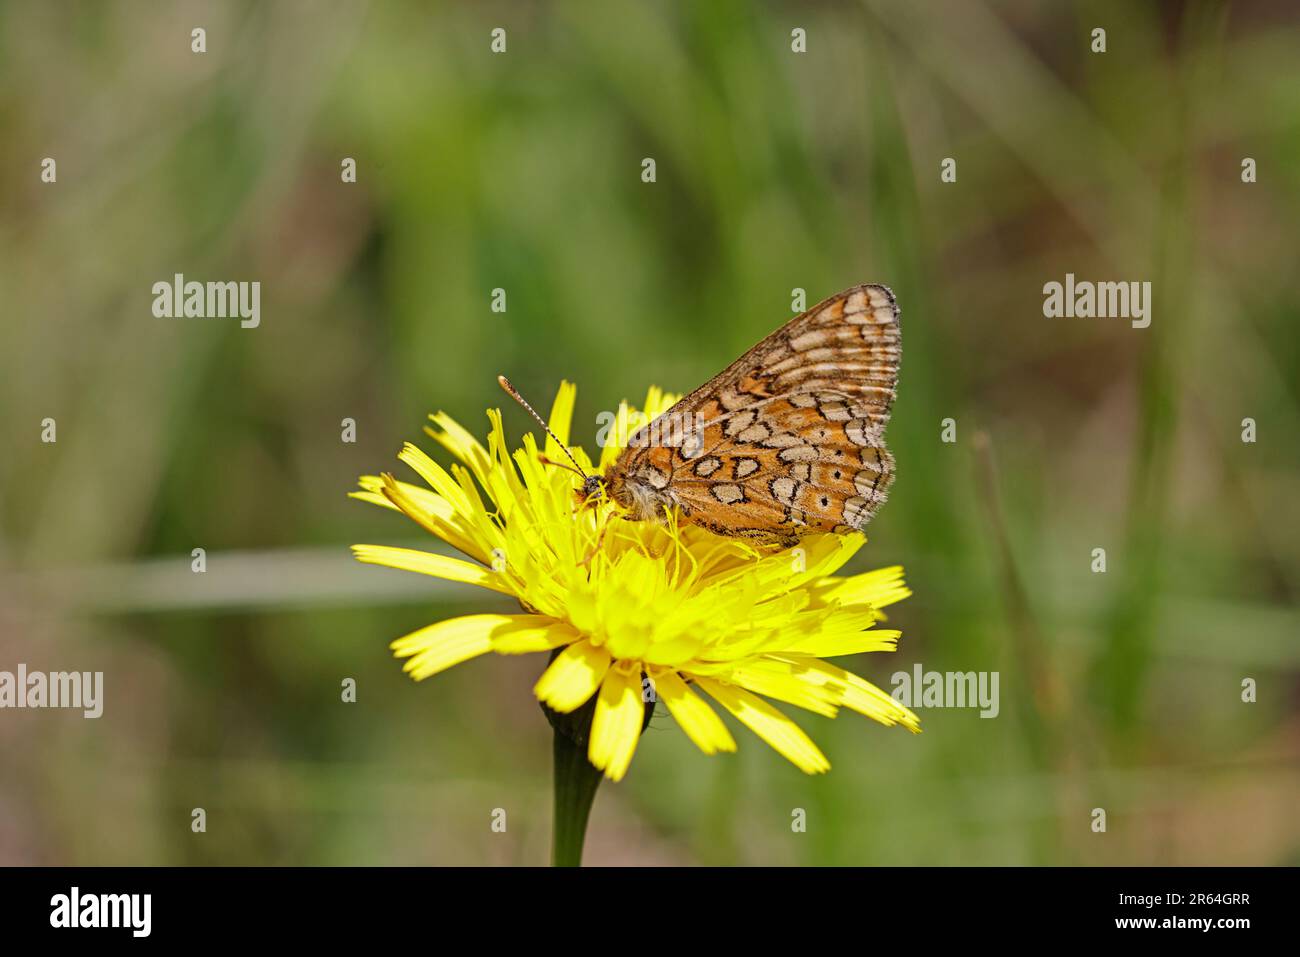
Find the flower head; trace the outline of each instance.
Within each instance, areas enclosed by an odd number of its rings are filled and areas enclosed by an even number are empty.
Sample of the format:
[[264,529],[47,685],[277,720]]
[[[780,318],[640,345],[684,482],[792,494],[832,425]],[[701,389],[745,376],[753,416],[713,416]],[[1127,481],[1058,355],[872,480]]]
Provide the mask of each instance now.
[[[640,736],[645,702],[660,699],[691,740],[706,753],[735,750],[735,740],[705,695],[807,773],[824,772],[830,763],[802,729],[766,699],[773,699],[831,717],[843,706],[885,724],[919,730],[917,717],[873,684],[823,659],[895,648],[899,632],[875,628],[884,607],[909,595],[898,566],[847,577],[833,576],[866,541],[861,535],[812,535],[793,547],[760,546],[677,523],[670,514],[664,523],[630,520],[608,498],[584,505],[576,499],[574,473],[544,463],[564,460],[564,449],[548,436],[543,456],[532,433],[512,453],[506,444],[500,410],[488,410],[491,428],[486,448],[446,414],[433,415],[427,433],[457,459],[448,472],[411,443],[398,455],[427,485],[399,482],[390,475],[364,476],[355,497],[400,511],[471,559],[378,545],[354,545],[357,559],[479,586],[515,597],[523,608],[521,614],[477,614],[437,622],[393,642],[392,649],[417,681],[478,655],[559,651],[536,684],[537,698],[559,713],[572,712],[597,696],[587,757],[614,781],[625,775]],[[640,412],[622,404],[600,455],[601,472],[615,461],[632,432],[670,407],[677,398],[652,387]],[[568,444],[576,388],[563,382],[548,420],[560,443]],[[586,472],[594,464],[579,446],[570,451]]]

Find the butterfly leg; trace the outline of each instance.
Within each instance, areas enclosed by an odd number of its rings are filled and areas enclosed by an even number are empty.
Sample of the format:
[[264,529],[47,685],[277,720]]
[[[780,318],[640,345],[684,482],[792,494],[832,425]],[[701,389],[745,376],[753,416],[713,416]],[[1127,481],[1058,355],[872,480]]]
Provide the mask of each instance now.
[[589,567],[590,563],[602,547],[605,536],[608,530],[608,523],[602,528],[596,542],[583,560],[577,563],[577,567]]

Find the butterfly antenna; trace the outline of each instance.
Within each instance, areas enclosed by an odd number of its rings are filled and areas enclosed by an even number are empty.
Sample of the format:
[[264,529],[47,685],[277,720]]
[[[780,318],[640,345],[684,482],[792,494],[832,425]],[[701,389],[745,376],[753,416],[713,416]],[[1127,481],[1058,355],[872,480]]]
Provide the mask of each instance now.
[[[573,464],[575,470],[585,481],[587,476],[565,444],[561,442],[545,421],[509,381],[504,375],[498,375],[498,382],[504,391],[517,401],[523,408],[529,412],[545,431],[560,447]],[[561,464],[551,462],[543,456],[544,460],[550,464]]]
[[578,475],[585,480],[586,476],[578,469],[565,463],[555,461],[544,454],[539,453],[537,457],[539,462],[544,465],[557,467],[571,472]]

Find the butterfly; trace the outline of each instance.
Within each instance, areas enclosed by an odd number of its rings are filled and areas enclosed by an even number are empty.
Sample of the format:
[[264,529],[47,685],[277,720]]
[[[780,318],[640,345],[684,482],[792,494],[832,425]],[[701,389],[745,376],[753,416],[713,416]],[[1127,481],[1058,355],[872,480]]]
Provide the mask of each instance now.
[[[607,494],[635,520],[665,520],[667,510],[676,510],[682,523],[698,525],[720,535],[791,545],[809,533],[846,533],[863,529],[884,501],[894,474],[894,460],[883,440],[896,390],[901,351],[899,312],[892,290],[880,284],[857,285],[812,307],[757,343],[728,367],[631,435],[625,449],[604,475],[585,475],[579,495],[586,500]],[[502,376],[501,383],[545,428],[545,423]]]

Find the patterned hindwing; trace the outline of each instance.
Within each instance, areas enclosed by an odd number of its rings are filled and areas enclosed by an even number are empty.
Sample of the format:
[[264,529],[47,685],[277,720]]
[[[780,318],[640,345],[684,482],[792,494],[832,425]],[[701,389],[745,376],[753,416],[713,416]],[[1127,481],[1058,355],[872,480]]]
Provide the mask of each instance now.
[[892,292],[880,285],[863,285],[826,300],[761,341],[728,368],[635,434],[614,469],[625,504],[635,499],[678,504],[686,518],[722,534],[786,541],[810,532],[859,530],[879,508],[893,475],[893,461],[882,440],[895,393],[900,355],[898,312]]
[[811,396],[806,393],[766,400],[759,405],[761,420],[745,427],[746,439],[727,435],[729,419],[707,426],[703,453],[675,468],[668,485],[687,517],[719,533],[783,541],[814,532],[845,532],[862,529],[885,500],[894,472],[894,460],[866,416],[841,419],[837,414],[845,394],[828,390]]

